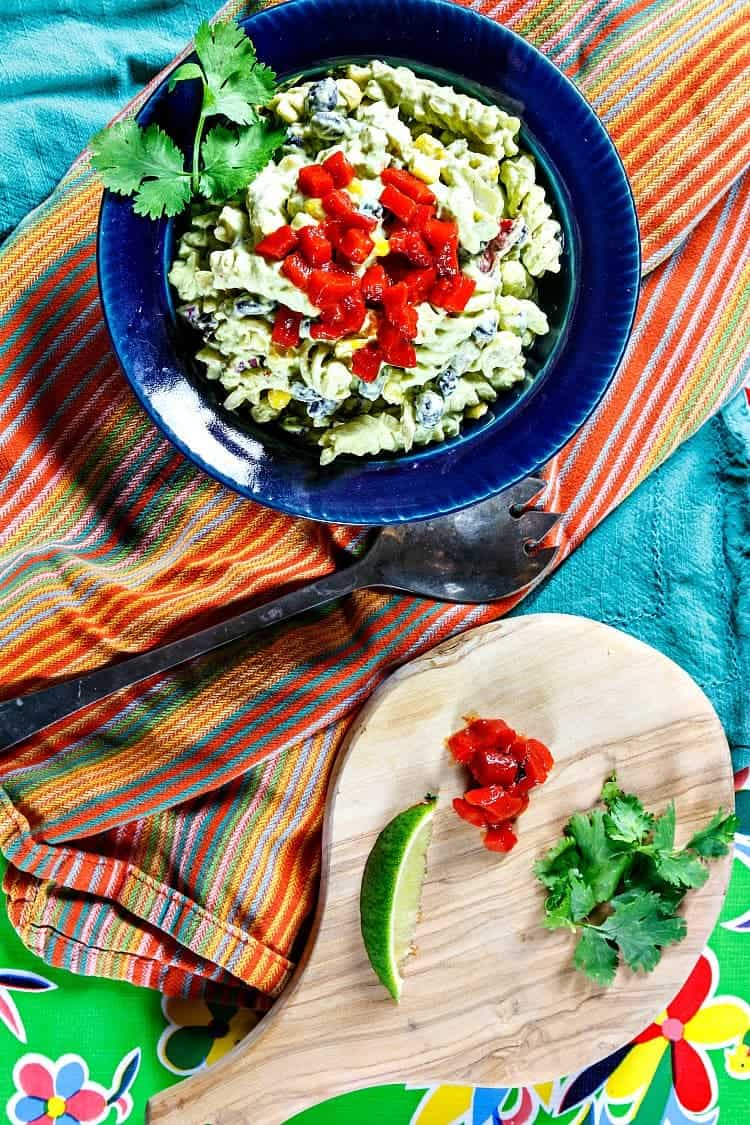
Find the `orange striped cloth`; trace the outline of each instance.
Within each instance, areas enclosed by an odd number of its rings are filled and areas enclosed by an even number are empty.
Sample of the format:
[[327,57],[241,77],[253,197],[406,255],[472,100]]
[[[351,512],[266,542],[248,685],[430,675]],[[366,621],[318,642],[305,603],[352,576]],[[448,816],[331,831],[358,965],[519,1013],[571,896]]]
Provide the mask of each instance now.
[[[175,995],[252,985],[263,1004],[283,986],[294,961],[297,938],[315,897],[321,815],[329,771],[351,715],[391,668],[463,628],[496,618],[513,605],[444,606],[421,599],[365,592],[323,614],[235,645],[232,650],[119,695],[27,742],[0,763],[0,846],[10,862],[5,885],[11,918],[26,945],[57,966],[128,979]],[[9,697],[179,635],[270,596],[276,589],[332,571],[349,530],[308,524],[248,503],[195,471],[156,431],[137,405],[112,356],[97,299],[94,235],[101,192],[82,155],[51,198],[22,225],[0,255],[0,582],[2,593],[3,694]],[[482,8],[531,39],[581,85],[615,138],[632,178],[640,217],[646,273],[634,335],[620,373],[594,416],[548,468],[547,505],[566,514],[557,529],[560,562],[592,528],[741,385],[750,345],[750,176],[740,177],[750,155],[747,11],[743,0],[502,0]]]

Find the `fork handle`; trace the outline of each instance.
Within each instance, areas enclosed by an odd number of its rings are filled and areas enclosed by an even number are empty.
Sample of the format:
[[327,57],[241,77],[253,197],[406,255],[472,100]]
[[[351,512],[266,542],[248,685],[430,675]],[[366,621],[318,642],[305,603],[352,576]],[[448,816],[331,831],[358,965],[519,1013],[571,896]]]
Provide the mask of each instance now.
[[330,602],[368,585],[369,570],[366,556],[348,567],[266,603],[196,633],[36,692],[8,700],[0,704],[0,751],[6,750],[50,725],[118,691],[212,651],[253,632],[284,621],[306,611]]

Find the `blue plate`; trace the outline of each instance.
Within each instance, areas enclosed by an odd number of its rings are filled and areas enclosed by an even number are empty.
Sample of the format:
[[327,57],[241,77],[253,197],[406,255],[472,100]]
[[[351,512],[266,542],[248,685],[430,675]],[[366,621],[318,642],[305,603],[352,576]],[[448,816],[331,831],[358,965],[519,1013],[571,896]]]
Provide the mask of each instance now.
[[[640,279],[640,244],[635,210],[626,174],[608,134],[575,86],[542,54],[505,27],[464,8],[438,0],[293,0],[253,15],[243,22],[261,57],[283,78],[320,72],[329,63],[379,57],[401,62],[476,96],[504,104],[523,119],[522,145],[533,152],[564,229],[565,247],[561,274],[543,280],[541,302],[553,328],[531,355],[532,380],[520,390],[500,398],[491,412],[456,438],[421,451],[374,460],[343,458],[322,469],[314,452],[288,436],[227,411],[190,356],[194,342],[177,322],[166,276],[175,242],[175,223],[136,217],[130,201],[106,192],[101,211],[98,248],[99,280],[105,316],[119,362],[148,414],[182,452],[205,471],[246,496],[274,508],[313,519],[371,525],[434,517],[486,499],[543,464],[576,432],[602,396],[618,366],[632,328]],[[142,125],[157,121],[188,150],[199,108],[196,83],[181,83],[171,95],[164,81],[138,115]]]

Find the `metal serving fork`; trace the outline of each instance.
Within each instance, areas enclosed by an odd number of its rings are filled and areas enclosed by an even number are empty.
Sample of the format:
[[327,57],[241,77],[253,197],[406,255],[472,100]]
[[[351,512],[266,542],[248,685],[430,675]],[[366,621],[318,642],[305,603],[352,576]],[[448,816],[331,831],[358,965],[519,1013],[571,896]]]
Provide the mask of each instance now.
[[0,703],[0,750],[9,748],[59,720],[114,693],[198,657],[260,629],[273,625],[360,589],[379,587],[451,602],[480,603],[493,601],[539,582],[548,571],[558,548],[536,549],[536,545],[559,519],[559,515],[527,507],[546,485],[544,480],[529,476],[498,495],[459,512],[421,522],[390,525],[375,533],[366,551],[348,567],[192,635],[37,691]]

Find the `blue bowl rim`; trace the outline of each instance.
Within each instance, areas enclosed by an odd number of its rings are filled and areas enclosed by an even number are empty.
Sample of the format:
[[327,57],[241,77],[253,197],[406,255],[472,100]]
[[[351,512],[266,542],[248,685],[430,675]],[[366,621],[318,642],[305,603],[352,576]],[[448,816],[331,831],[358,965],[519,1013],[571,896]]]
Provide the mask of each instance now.
[[[350,512],[318,512],[286,500],[269,500],[209,463],[186,443],[156,411],[147,393],[131,373],[114,331],[105,296],[103,269],[106,253],[103,229],[108,205],[123,203],[122,198],[107,190],[103,194],[97,225],[97,275],[104,321],[119,365],[142,407],[153,423],[186,458],[209,476],[249,499],[287,514],[317,521],[372,526],[434,518],[472,506],[510,487],[524,476],[540,470],[579,432],[604,397],[618,371],[630,339],[637,311],[642,265],[642,249],[638,217],[632,188],[620,154],[609,132],[582,91],[550,58],[512,29],[482,13],[449,0],[417,0],[430,7],[460,11],[466,17],[491,25],[496,33],[506,37],[520,49],[536,56],[544,66],[553,68],[557,77],[587,110],[590,122],[605,144],[609,161],[617,167],[627,202],[632,242],[628,249],[634,257],[631,267],[633,294],[627,323],[618,333],[620,344],[609,363],[610,371],[586,405],[566,427],[566,433],[554,438],[540,438],[538,447],[524,468],[499,484],[490,484],[454,503],[404,515],[396,511],[379,511],[365,520]],[[245,16],[237,21],[249,34],[253,21],[291,7],[314,7],[317,0],[282,0]],[[137,112],[136,121],[164,91],[172,72],[184,59],[174,63]],[[408,460],[408,453],[392,461],[378,463],[391,467]],[[438,455],[444,447],[437,443],[424,449]],[[465,449],[471,445],[470,433],[460,443]],[[398,0],[398,5],[408,5],[412,0]],[[348,0],[337,0],[346,8]],[[461,71],[455,70],[456,76],[462,78]]]

